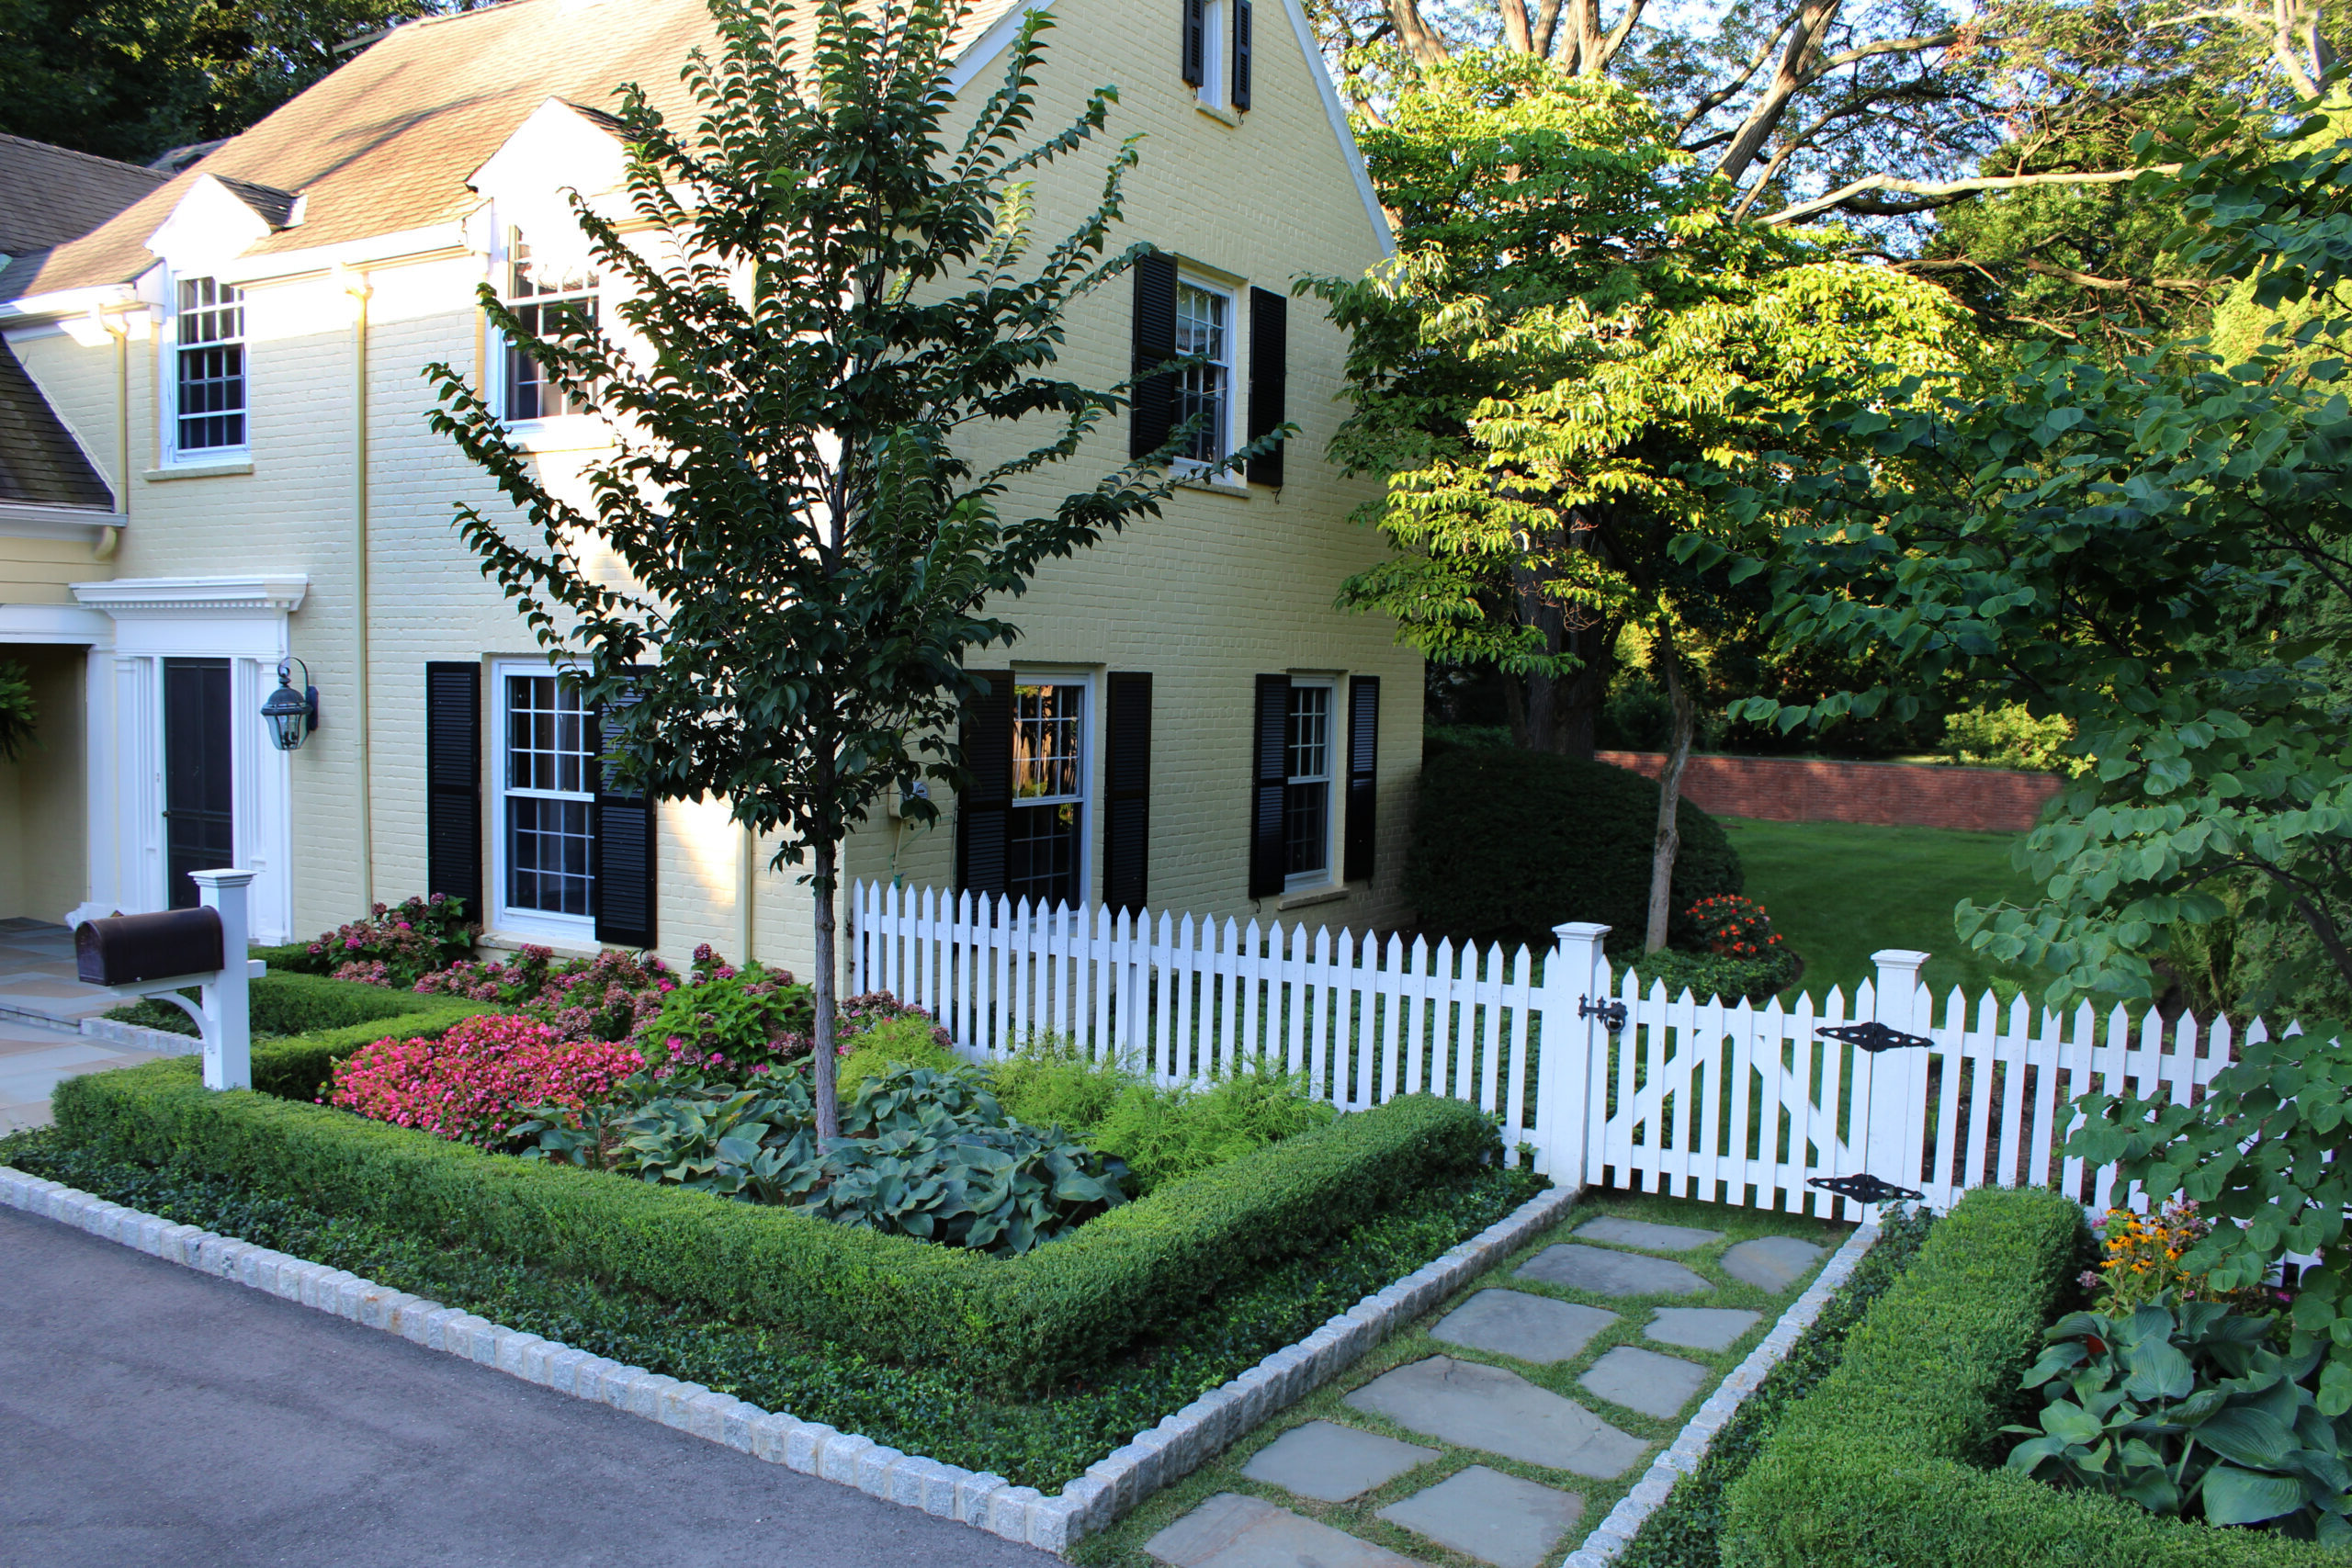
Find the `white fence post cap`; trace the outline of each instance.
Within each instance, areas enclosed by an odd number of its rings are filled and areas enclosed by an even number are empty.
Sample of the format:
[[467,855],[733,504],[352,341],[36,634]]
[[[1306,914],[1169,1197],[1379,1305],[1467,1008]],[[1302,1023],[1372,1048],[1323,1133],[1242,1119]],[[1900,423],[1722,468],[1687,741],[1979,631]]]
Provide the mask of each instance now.
[[240,868],[193,870],[187,873],[191,880],[202,886],[220,887],[241,887],[249,886],[257,874],[254,870]]
[[1610,924],[1580,921],[1555,925],[1553,929],[1556,938],[1564,942],[1585,939],[1597,939],[1605,935],[1613,929]]

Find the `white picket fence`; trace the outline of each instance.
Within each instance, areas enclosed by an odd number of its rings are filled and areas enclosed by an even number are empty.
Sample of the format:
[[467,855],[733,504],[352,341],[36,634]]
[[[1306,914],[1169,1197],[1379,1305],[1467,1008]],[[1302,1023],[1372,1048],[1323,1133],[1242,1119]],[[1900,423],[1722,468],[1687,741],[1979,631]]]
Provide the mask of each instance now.
[[[2071,1099],[2096,1087],[2189,1102],[2231,1057],[2230,1022],[2132,1021],[2120,1006],[2102,1019],[2086,1004],[2068,1016],[1951,991],[1939,1021],[1915,951],[1878,953],[1876,980],[1790,1007],[1673,997],[1607,964],[1601,924],[1563,924],[1544,953],[1272,924],[1067,908],[860,883],[852,889],[847,953],[856,990],[887,990],[935,1013],[965,1055],[986,1061],[1046,1034],[1173,1084],[1273,1065],[1305,1076],[1316,1093],[1350,1111],[1422,1090],[1469,1100],[1498,1119],[1507,1145],[1531,1145],[1537,1168],[1564,1179],[1731,1203],[1852,1217],[1846,1201],[1808,1183],[1869,1173],[1944,1207],[1969,1186],[2052,1185],[2096,1209],[2144,1197],[2116,1192],[2113,1172],[2063,1156]],[[1931,1043],[1871,1051],[1823,1032],[1869,1020]],[[1623,1004],[1623,1025],[1611,1030],[1606,1002]]]

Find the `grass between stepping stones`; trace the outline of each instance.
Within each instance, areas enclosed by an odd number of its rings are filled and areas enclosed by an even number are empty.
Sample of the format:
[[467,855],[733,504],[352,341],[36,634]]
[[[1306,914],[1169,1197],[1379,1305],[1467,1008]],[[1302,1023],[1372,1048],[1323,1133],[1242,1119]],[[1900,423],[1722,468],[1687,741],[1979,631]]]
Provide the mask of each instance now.
[[[1259,1496],[1416,1560],[1450,1568],[1478,1568],[1476,1562],[1375,1517],[1383,1509],[1476,1463],[1581,1495],[1584,1511],[1552,1555],[1555,1562],[1575,1547],[1641,1477],[1724,1377],[1740,1362],[1816,1273],[1818,1263],[1786,1292],[1771,1292],[1733,1280],[1720,1266],[1723,1253],[1741,1241],[1766,1235],[1792,1235],[1825,1247],[1821,1262],[1851,1233],[1851,1225],[1790,1214],[1645,1195],[1593,1191],[1583,1196],[1563,1219],[1384,1343],[1338,1379],[1238,1440],[1216,1460],[1153,1498],[1110,1531],[1080,1543],[1071,1557],[1094,1568],[1151,1568],[1145,1542],[1215,1493],[1232,1492]],[[1449,1443],[1346,1405],[1346,1396],[1393,1369],[1437,1353],[1502,1368],[1578,1404],[1605,1422],[1648,1443],[1647,1451],[1618,1478],[1599,1481]],[[1580,1238],[1577,1243],[1671,1259],[1705,1277],[1714,1288],[1702,1295],[1616,1297],[1512,1277],[1516,1269],[1545,1247],[1571,1240],[1574,1232],[1603,1215],[1718,1231],[1722,1239],[1689,1252],[1653,1251]],[[1321,1504],[1241,1474],[1251,1457],[1285,1432],[1320,1418],[1440,1450],[1439,1457],[1347,1503]],[[1617,1314],[1574,1358],[1546,1366],[1436,1340],[1430,1330],[1478,1290],[1506,1286]],[[1577,1380],[1610,1349],[1628,1345],[1681,1358],[1708,1369],[1708,1380],[1676,1416],[1659,1419],[1601,1400]],[[1657,1307],[1737,1307],[1762,1314],[1750,1331],[1723,1352],[1713,1353],[1648,1342],[1642,1332]]]

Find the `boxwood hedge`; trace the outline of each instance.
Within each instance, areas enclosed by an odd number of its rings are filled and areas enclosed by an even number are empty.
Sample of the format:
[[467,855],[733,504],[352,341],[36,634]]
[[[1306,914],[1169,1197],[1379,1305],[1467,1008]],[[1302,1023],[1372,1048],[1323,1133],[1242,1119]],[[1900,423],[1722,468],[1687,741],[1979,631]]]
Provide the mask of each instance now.
[[112,1156],[254,1182],[329,1214],[347,1214],[432,1237],[460,1238],[496,1252],[842,1345],[884,1360],[952,1368],[1006,1393],[1042,1391],[1080,1374],[1232,1283],[1277,1262],[1322,1248],[1438,1175],[1474,1168],[1495,1149],[1493,1126],[1466,1102],[1414,1095],[1257,1152],[1098,1217],[1067,1238],[1019,1258],[1001,1259],[604,1173],[495,1155],[310,1102],[333,1059],[384,1033],[426,1034],[479,1008],[446,1002],[431,1010],[254,1047],[256,1092],[208,1093],[190,1057],[67,1080],[53,1098],[57,1126],[68,1142]]
[[1981,1189],[1968,1193],[1933,1230],[1920,1256],[1849,1339],[1842,1365],[1788,1415],[1729,1495],[1722,1553],[1723,1568],[2014,1568],[2015,1564],[2062,1563],[2073,1568],[2303,1568],[2343,1561],[2313,1545],[2253,1530],[2162,1519],[2125,1502],[2083,1490],[2062,1490],[1999,1467],[2012,1439],[1998,1430],[2034,1404],[2018,1386],[2086,1261],[2086,1230],[2079,1205],[2050,1190]]

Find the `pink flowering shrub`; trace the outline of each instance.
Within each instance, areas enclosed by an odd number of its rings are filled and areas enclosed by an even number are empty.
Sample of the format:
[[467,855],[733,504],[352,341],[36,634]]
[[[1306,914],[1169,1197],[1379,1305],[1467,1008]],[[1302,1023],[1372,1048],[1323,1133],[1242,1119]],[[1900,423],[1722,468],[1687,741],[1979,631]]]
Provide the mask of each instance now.
[[806,1057],[812,1045],[814,1011],[811,987],[796,983],[789,971],[771,970],[755,962],[735,967],[707,943],[695,949],[691,981],[662,994],[659,1008],[641,1026],[637,1040],[650,1063],[729,1077],[766,1072]]
[[462,1020],[438,1040],[386,1038],[363,1047],[336,1066],[325,1102],[368,1117],[492,1150],[504,1148],[511,1129],[528,1120],[531,1109],[556,1104],[575,1110],[610,1095],[620,1082],[646,1066],[639,1053],[626,1045],[601,1041],[570,1042],[542,1021],[513,1015],[481,1015]]
[[414,985],[419,977],[469,956],[479,928],[464,919],[463,901],[436,893],[430,897],[411,897],[395,907],[376,903],[368,919],[344,925],[307,944],[309,955],[334,977],[400,988]]
[[844,1055],[855,1038],[878,1025],[904,1018],[917,1018],[931,1025],[932,1039],[942,1050],[953,1050],[953,1037],[926,1010],[899,1000],[890,992],[879,991],[851,997],[839,1002],[836,1009],[837,1032]]
[[607,950],[590,959],[555,960],[551,949],[525,945],[509,963],[462,961],[415,980],[414,991],[453,995],[509,1009],[545,1022],[565,1038],[618,1041],[630,1039],[661,1009],[662,995],[679,985],[678,976],[658,956]]

